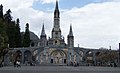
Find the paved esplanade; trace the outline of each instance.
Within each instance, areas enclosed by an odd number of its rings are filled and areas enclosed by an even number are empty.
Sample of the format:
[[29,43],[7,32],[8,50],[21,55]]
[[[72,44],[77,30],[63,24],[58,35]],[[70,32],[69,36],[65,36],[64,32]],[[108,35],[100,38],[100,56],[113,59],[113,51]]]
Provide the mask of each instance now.
[[111,67],[100,67],[88,66],[90,67],[82,66],[78,67],[64,66],[23,66],[20,68],[16,68],[15,66],[15,68],[12,66],[8,66],[10,67],[6,67],[0,68],[0,73],[120,73],[120,67],[115,67],[117,68]]

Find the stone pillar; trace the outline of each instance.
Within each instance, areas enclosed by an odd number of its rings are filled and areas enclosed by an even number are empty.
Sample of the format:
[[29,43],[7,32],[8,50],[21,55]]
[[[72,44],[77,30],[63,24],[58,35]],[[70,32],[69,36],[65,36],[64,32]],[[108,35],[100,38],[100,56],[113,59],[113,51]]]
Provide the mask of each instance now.
[[37,55],[38,58],[37,63],[41,64],[40,63],[40,50],[38,50]]
[[85,50],[83,54],[84,60],[83,60],[86,64],[87,62],[86,51]]
[[71,51],[71,59],[73,63],[74,61],[74,53],[72,49]]
[[10,65],[9,54],[5,54],[4,59],[4,65],[6,66]]
[[80,62],[80,56],[78,55],[76,55],[76,60],[79,64]]
[[64,59],[66,58],[62,58],[62,64],[64,64]]
[[71,59],[73,63],[74,61],[74,55],[71,55]]
[[68,54],[67,62],[69,65],[70,61],[70,55]]
[[44,49],[43,60],[44,65],[46,62],[46,49]]
[[51,63],[51,59],[49,54],[48,56],[48,61],[49,65]]
[[93,57],[94,65],[96,65],[96,56],[94,51],[93,53]]
[[68,56],[67,61],[68,65],[70,62],[70,56],[71,54],[69,49],[68,48],[68,52],[67,56]]
[[22,64],[24,64],[24,51],[22,51]]
[[43,55],[43,63],[46,64],[46,55]]
[[71,52],[71,59],[73,63],[74,61],[74,51],[71,49],[72,54]]

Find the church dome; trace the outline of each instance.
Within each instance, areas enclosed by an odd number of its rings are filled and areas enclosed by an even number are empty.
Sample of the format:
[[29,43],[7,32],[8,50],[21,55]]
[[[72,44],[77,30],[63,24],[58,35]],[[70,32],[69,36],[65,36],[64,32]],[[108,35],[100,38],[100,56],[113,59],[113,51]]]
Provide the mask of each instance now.
[[33,32],[30,31],[30,40],[34,41],[35,40],[39,40],[38,36]]
[[[35,40],[39,40],[38,36],[33,32],[30,31],[30,40],[35,41]],[[26,32],[21,32],[22,39],[23,39],[24,33]]]

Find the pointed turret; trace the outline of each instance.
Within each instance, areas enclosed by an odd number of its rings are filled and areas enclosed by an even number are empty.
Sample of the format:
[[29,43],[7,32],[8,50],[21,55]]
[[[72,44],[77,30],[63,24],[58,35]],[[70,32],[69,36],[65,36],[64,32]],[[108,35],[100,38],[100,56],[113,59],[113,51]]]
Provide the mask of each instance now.
[[70,25],[70,30],[68,36],[73,36],[72,27],[72,25]]
[[44,22],[42,28],[42,29],[40,37],[40,45],[41,47],[45,47],[47,42],[47,40],[44,27]]
[[46,35],[45,32],[44,25],[43,23],[41,35]]
[[60,14],[58,5],[58,1],[56,0],[56,4],[54,14],[54,18],[59,18],[59,14]]
[[44,26],[44,22],[43,24],[41,33],[41,37],[46,37]]
[[74,38],[72,28],[71,24],[70,27],[69,33],[67,37],[68,46],[70,47],[74,47]]
[[55,10],[59,10],[58,7],[58,0],[56,0],[56,5]]

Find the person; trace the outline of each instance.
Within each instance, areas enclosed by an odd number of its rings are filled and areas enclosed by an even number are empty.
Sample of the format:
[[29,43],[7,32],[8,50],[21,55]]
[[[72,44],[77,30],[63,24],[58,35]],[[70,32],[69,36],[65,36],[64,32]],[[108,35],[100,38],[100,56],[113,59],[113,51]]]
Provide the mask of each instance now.
[[16,61],[14,61],[14,67],[16,67]]
[[117,67],[116,63],[114,63],[114,67]]
[[22,67],[20,65],[20,61],[18,61],[16,62],[17,66],[18,67]]
[[73,62],[71,62],[71,66],[73,66]]
[[77,65],[75,61],[74,63],[74,67],[77,67]]
[[0,67],[3,67],[4,63],[5,62],[1,62]]
[[77,66],[79,66],[79,63],[77,61]]

